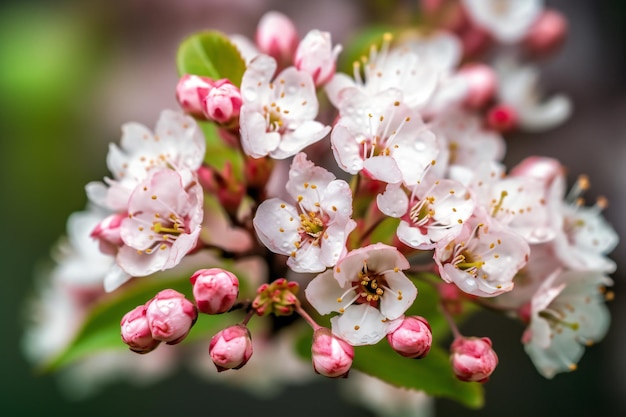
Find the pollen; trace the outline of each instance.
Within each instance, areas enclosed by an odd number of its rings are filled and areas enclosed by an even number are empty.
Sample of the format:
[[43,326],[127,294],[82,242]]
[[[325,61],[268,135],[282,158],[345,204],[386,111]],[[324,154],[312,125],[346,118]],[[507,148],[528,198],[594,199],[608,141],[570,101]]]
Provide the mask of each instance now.
[[354,328],[355,331],[357,331],[361,328],[360,327],[359,325],[355,325]]
[[156,200],[157,198],[157,196],[156,195],[152,195],[151,198],[152,200]]

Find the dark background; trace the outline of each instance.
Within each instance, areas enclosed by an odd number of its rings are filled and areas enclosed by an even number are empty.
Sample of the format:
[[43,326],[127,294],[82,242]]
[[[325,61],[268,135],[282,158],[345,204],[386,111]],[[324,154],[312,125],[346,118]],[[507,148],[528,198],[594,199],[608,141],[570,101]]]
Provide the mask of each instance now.
[[[36,376],[20,351],[24,300],[32,290],[36,267],[48,259],[50,247],[65,230],[66,216],[85,207],[84,184],[107,175],[105,160],[108,143],[119,141],[119,125],[132,119],[152,127],[161,108],[176,108],[173,91],[177,77],[173,59],[179,41],[195,30],[210,28],[252,36],[258,18],[270,8],[286,12],[304,33],[313,28],[332,31],[334,42],[346,41],[353,30],[373,21],[397,17],[384,12],[378,1],[287,1],[201,0],[165,1],[131,0],[124,2],[5,2],[0,7],[0,165],[2,285],[0,311],[2,319],[0,411],[5,416],[34,415],[45,413],[98,416],[207,414],[220,415],[229,411],[235,415],[295,412],[298,416],[339,415],[366,416],[369,412],[338,394],[337,381],[317,378],[313,384],[288,389],[285,395],[267,401],[215,384],[209,384],[184,370],[147,388],[136,388],[124,382],[111,385],[89,400],[70,401],[59,391],[54,376]],[[546,2],[570,18],[570,35],[562,51],[543,64],[542,82],[547,93],[564,92],[574,100],[574,115],[565,125],[544,134],[514,136],[508,143],[507,167],[532,154],[556,157],[569,169],[570,180],[587,173],[591,181],[590,199],[605,194],[610,203],[604,214],[621,236],[626,236],[626,122],[625,59],[626,6],[623,1],[560,0]],[[473,318],[463,329],[465,333],[490,335],[500,357],[500,365],[486,386],[486,407],[474,412],[446,400],[436,401],[437,416],[525,416],[530,415],[609,416],[626,415],[625,383],[626,365],[625,345],[624,264],[625,246],[622,242],[612,254],[618,265],[615,281],[616,300],[608,304],[614,321],[605,341],[588,349],[575,372],[547,380],[537,373],[519,342],[522,326],[488,312]],[[415,8],[415,2],[398,2],[398,8]]]

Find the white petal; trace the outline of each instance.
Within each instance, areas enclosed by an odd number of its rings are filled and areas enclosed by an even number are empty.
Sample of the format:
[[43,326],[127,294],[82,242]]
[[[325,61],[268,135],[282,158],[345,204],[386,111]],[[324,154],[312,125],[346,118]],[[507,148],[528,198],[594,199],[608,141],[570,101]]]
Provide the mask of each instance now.
[[521,127],[526,130],[535,132],[547,130],[552,128],[558,126],[568,119],[572,111],[572,106],[571,101],[568,97],[561,95],[557,95],[535,106],[521,109],[518,114]]
[[130,279],[132,277],[125,272],[117,265],[113,265],[109,271],[104,278],[104,288],[106,292],[111,292],[115,290]]
[[344,298],[343,295],[349,287],[344,288],[340,287],[338,282],[333,276],[333,271],[329,270],[316,276],[307,286],[305,290],[305,295],[310,304],[322,315],[328,314],[334,311],[338,311],[342,308],[346,306],[351,298],[357,294],[351,291]]
[[331,318],[332,332],[354,346],[375,344],[384,338],[388,331],[388,323],[378,309],[366,304],[351,305],[343,314]]
[[383,274],[387,282],[389,289],[385,289],[381,301],[380,308],[381,312],[387,319],[392,320],[402,316],[407,309],[413,304],[417,295],[417,289],[413,283],[401,272],[396,272],[390,271]]
[[375,179],[389,183],[397,183],[402,181],[402,174],[393,157],[387,156],[381,156],[383,155],[365,159],[363,163],[363,168]]
[[255,158],[260,158],[265,156],[270,152],[274,150],[278,147],[281,138],[279,132],[266,132],[266,121],[261,113],[253,111],[248,111],[245,106],[242,106],[240,116],[240,124],[241,142],[245,153]]
[[284,159],[294,155],[308,146],[323,139],[330,132],[331,128],[319,122],[311,120],[307,120],[299,124],[299,125],[295,130],[284,133],[279,143],[277,148],[269,152],[271,157],[277,159]]
[[388,216],[398,218],[402,217],[408,211],[409,200],[405,191],[401,188],[400,184],[388,184],[386,187],[385,192],[377,196],[377,206],[381,212]]
[[257,235],[261,241],[267,248],[276,253],[288,255],[296,249],[295,242],[299,243],[301,239],[297,231],[300,222],[296,208],[277,198],[272,198],[261,203],[256,212],[253,222]]
[[338,123],[334,127],[331,133],[331,144],[333,152],[339,168],[350,174],[357,174],[363,167],[363,161],[360,155],[361,147],[357,141],[355,135],[352,134],[346,126]]

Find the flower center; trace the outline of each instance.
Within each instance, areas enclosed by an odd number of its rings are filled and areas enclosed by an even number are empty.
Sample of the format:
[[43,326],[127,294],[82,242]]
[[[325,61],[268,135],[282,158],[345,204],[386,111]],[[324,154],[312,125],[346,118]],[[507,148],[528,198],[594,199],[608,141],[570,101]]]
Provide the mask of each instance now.
[[299,233],[307,235],[315,239],[319,238],[322,234],[324,229],[324,225],[323,220],[319,217],[319,213],[311,211],[309,212],[300,214],[300,218],[301,224],[298,230]]

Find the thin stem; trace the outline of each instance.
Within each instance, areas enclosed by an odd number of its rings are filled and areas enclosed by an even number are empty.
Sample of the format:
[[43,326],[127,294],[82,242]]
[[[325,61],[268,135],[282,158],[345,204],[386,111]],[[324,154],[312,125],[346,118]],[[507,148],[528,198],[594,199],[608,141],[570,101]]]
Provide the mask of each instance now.
[[454,336],[455,339],[463,337],[459,330],[455,322],[448,311],[444,304],[440,304],[440,309],[443,315],[446,319]]
[[295,311],[312,327],[314,331],[317,330],[323,326],[318,325],[315,321],[301,306],[299,302],[296,305]]
[[241,324],[245,326],[247,326],[247,325],[249,321],[255,313],[256,310],[254,309],[249,309]]
[[386,217],[382,216],[374,222],[360,237],[359,240],[359,245],[362,245],[363,243],[373,232],[382,222],[382,221],[386,219]]

